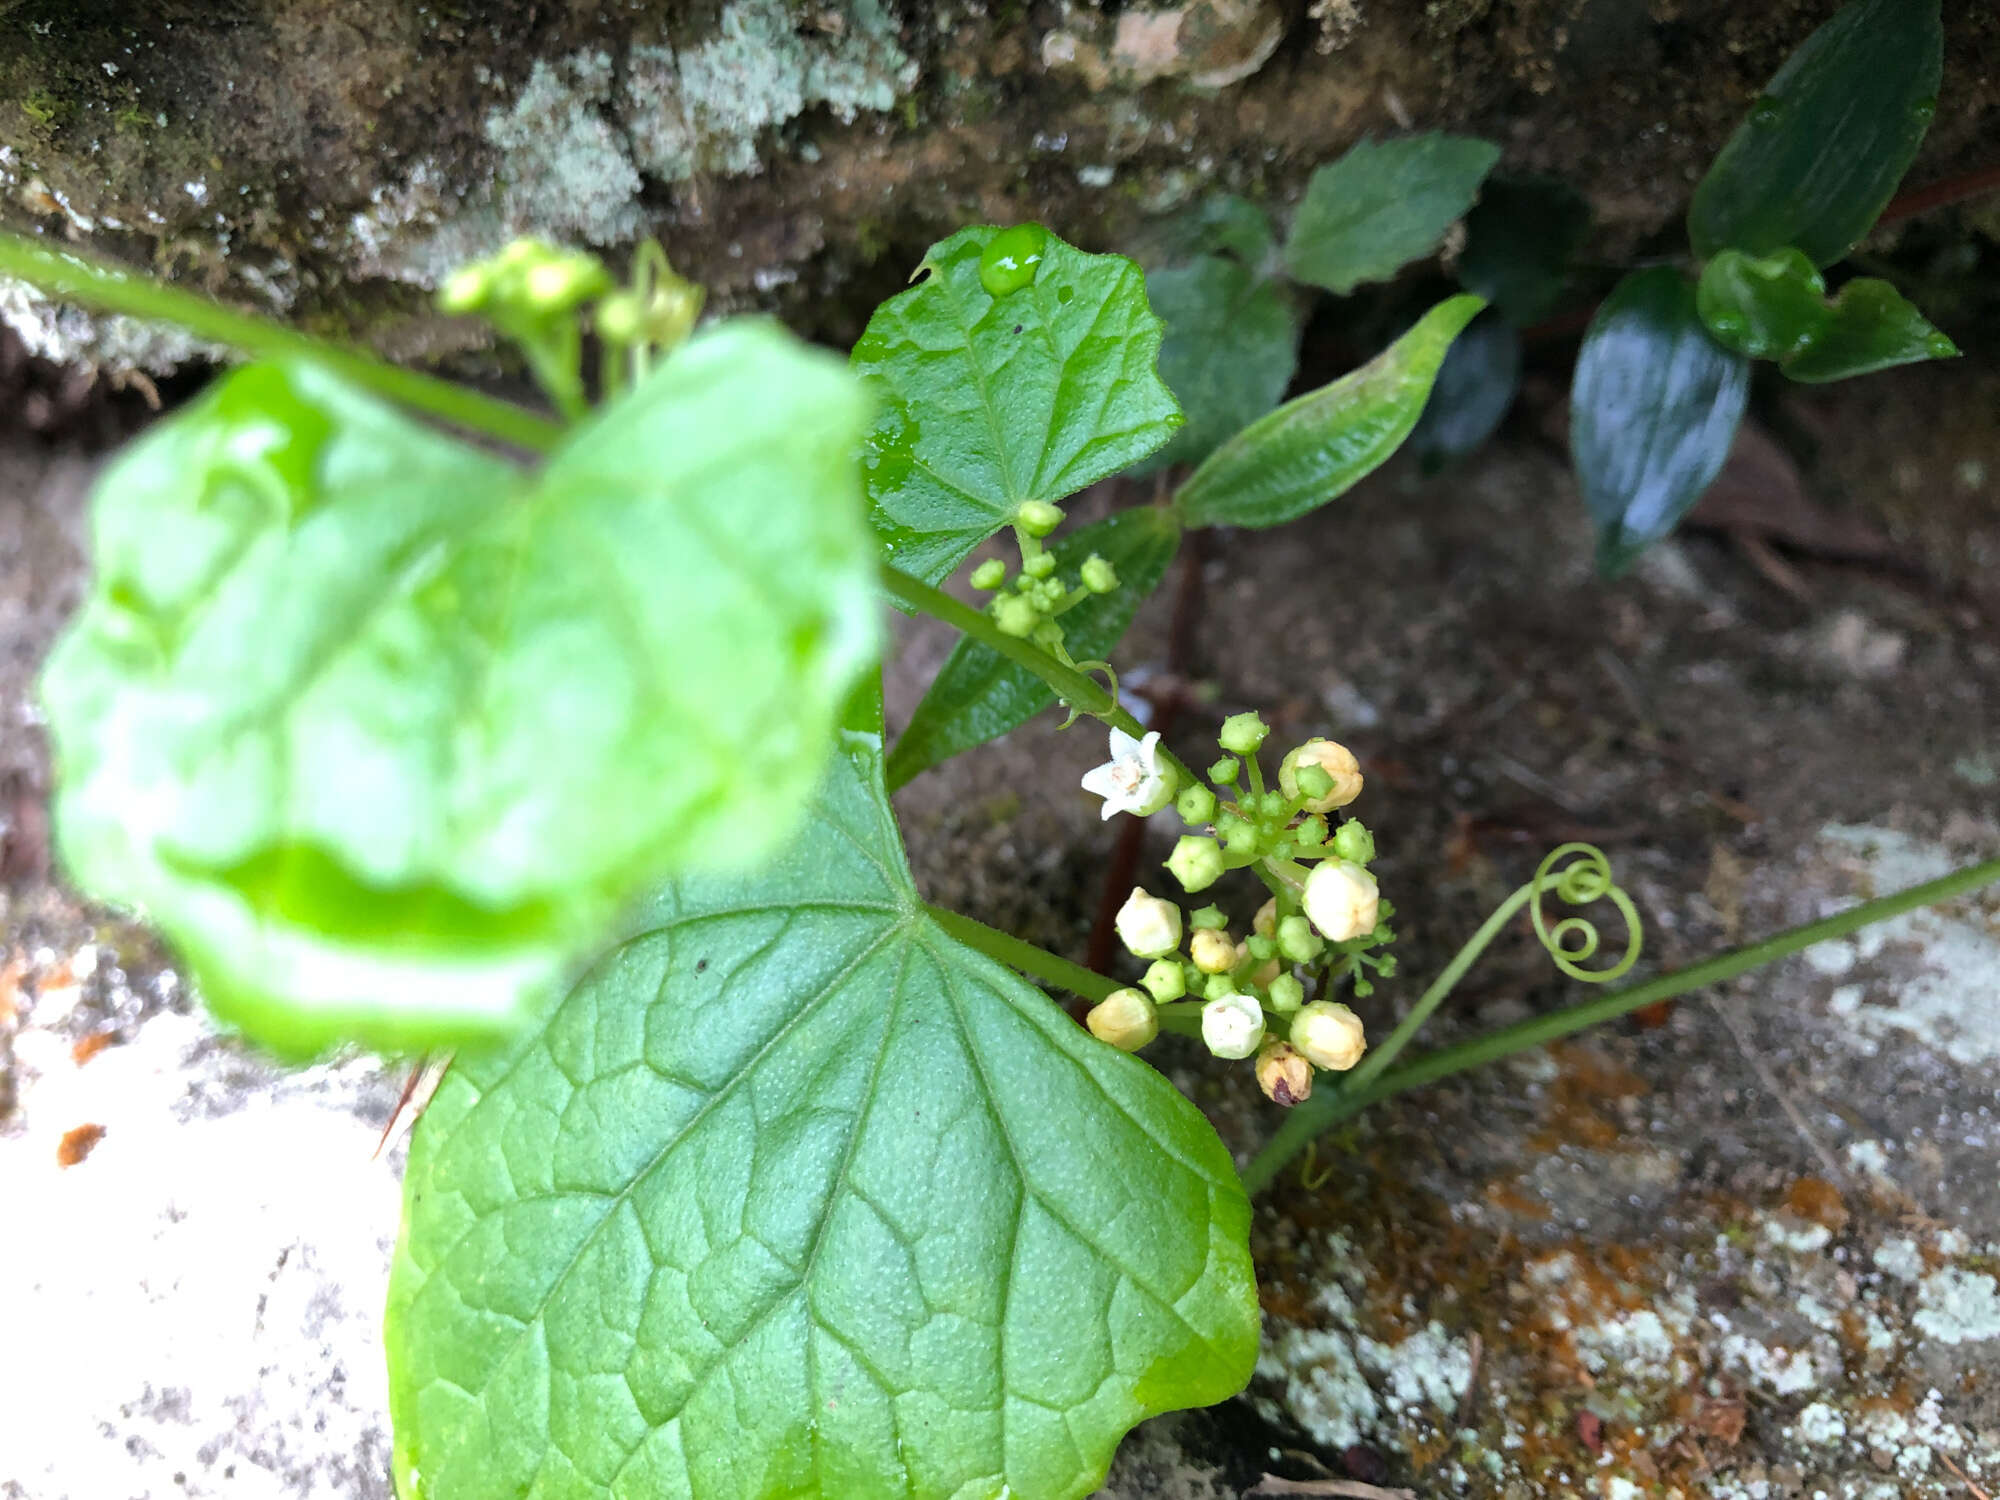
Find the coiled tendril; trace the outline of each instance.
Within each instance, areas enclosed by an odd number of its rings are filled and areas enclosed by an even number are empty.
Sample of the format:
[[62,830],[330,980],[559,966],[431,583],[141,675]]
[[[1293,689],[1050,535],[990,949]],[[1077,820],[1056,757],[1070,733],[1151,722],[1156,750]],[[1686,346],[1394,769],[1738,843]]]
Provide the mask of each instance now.
[[[1589,983],[1607,983],[1623,976],[1635,966],[1642,946],[1641,920],[1630,896],[1615,882],[1608,859],[1601,849],[1588,843],[1574,842],[1557,847],[1542,860],[1530,885],[1529,912],[1537,937],[1553,962],[1566,976]],[[1612,967],[1596,969],[1582,967],[1598,952],[1602,939],[1594,922],[1575,914],[1551,923],[1543,909],[1543,896],[1551,892],[1567,906],[1583,906],[1607,899],[1617,909],[1627,928],[1627,946],[1621,959]],[[1556,868],[1567,858],[1572,862]]]

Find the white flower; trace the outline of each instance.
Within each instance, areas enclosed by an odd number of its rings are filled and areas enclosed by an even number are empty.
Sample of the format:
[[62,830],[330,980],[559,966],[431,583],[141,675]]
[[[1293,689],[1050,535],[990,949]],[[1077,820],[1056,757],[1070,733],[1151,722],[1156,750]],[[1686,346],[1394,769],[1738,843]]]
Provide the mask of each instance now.
[[1367,1047],[1364,1027],[1359,1017],[1345,1004],[1319,1001],[1302,1007],[1293,1018],[1290,1031],[1291,1044],[1315,1067],[1335,1071],[1347,1071],[1359,1062]]
[[1251,1056],[1258,1048],[1264,1037],[1265,1025],[1262,1009],[1255,998],[1241,994],[1229,994],[1210,1001],[1202,1009],[1202,1033],[1204,1042],[1213,1055],[1225,1059],[1239,1059]]
[[1362,866],[1346,860],[1328,859],[1315,866],[1307,880],[1302,899],[1305,911],[1314,926],[1330,941],[1340,942],[1367,935],[1378,924],[1379,888],[1374,876]]
[[1110,761],[1087,772],[1080,782],[1085,790],[1105,799],[1101,817],[1106,821],[1122,810],[1143,817],[1162,810],[1173,798],[1175,787],[1172,769],[1160,761],[1158,731],[1154,731],[1137,740],[1114,727],[1109,730]]
[[1177,905],[1136,887],[1116,915],[1115,926],[1120,939],[1133,955],[1146,959],[1158,959],[1179,949],[1183,933],[1182,913]]

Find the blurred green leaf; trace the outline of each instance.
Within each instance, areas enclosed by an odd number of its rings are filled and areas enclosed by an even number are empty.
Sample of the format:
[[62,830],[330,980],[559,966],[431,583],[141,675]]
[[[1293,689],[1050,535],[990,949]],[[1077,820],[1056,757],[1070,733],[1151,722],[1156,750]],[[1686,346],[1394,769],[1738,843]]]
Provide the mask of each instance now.
[[1586,334],[1574,373],[1570,422],[1572,455],[1585,503],[1598,529],[1598,561],[1606,576],[1618,576],[1650,544],[1669,533],[1712,482],[1727,458],[1747,400],[1749,361],[1717,344],[1702,325],[1693,284],[1674,268],[1660,267],[1629,273],[1605,301]]
[[1269,218],[1261,207],[1235,194],[1218,193],[1208,196],[1192,209],[1172,216],[1158,224],[1149,235],[1152,251],[1165,264],[1212,254],[1232,255],[1253,272],[1266,272],[1275,246]]
[[852,461],[866,418],[859,381],[771,324],[725,323],[695,338],[636,389],[576,432],[535,477],[417,424],[307,363],[247,367],[139,440],[107,472],[93,501],[95,584],[43,680],[61,775],[56,827],[71,874],[99,897],[141,906],[182,952],[215,1013],[281,1054],[306,1055],[346,1039],[385,1049],[445,1046],[505,1030],[552,988],[634,892],[675,869],[754,857],[793,831],[821,774],[841,704],[878,652],[877,560]]
[[1482,299],[1464,294],[1442,302],[1372,362],[1327,385],[1294,399],[1243,430],[1209,457],[1176,494],[1174,506],[1187,526],[1227,525],[1266,528],[1301,516],[1338,496],[1391,457],[1416,424],[1450,344],[1484,306]]
[[1796,246],[1818,267],[1840,260],[1872,227],[1915,157],[1937,106],[1944,41],[1938,0],[1851,0],[1788,58],[1695,190],[1688,219],[1693,249],[1706,260],[1729,248],[1763,256]]
[[1889,283],[1880,279],[1860,278],[1844,285],[1832,304],[1826,325],[1809,344],[1781,366],[1788,377],[1804,383],[1825,383],[1912,362],[1955,357],[1960,353],[1953,341],[1935,327]]
[[[1040,679],[972,638],[961,637],[890,754],[887,775],[891,789],[899,788],[925,770],[957,754],[1008,732],[1055,702],[1054,692]],[[1177,550],[1181,528],[1171,512],[1155,506],[1130,509],[1054,542],[1059,576],[1073,579],[1086,558],[1096,552],[1112,564],[1122,585],[1109,594],[1089,596],[1061,616],[1066,650],[1078,661],[1108,659],[1142,604],[1160,582]]]
[[1206,255],[1187,265],[1147,273],[1149,301],[1167,327],[1159,358],[1160,372],[1188,415],[1187,423],[1163,448],[1139,465],[1141,473],[1178,463],[1197,464],[1235,433],[1278,405],[1295,369],[1298,330],[1289,301],[1275,284],[1231,257]]
[[1499,146],[1473,138],[1434,133],[1377,144],[1365,140],[1314,173],[1284,249],[1286,265],[1294,277],[1344,295],[1361,282],[1389,280],[1405,265],[1431,253],[1450,226],[1471,208],[1482,182],[1500,156]]
[[1752,358],[1785,360],[1811,344],[1831,318],[1823,279],[1804,252],[1789,247],[1763,258],[1736,251],[1722,251],[1703,270],[1697,290],[1698,311],[1709,332],[1724,346]]
[[937,583],[1029,500],[1056,502],[1152,453],[1181,426],[1181,412],[1156,369],[1162,327],[1147,305],[1143,272],[1124,256],[1088,254],[1046,234],[1038,269],[1019,289],[996,296],[981,281],[981,254],[1001,230],[979,226],[958,232],[928,252],[925,280],[880,304],[851,357],[878,405],[863,453],[863,476],[875,528],[898,568],[927,582]]
[[1478,449],[1498,427],[1513,403],[1519,384],[1522,361],[1521,339],[1517,330],[1492,307],[1474,319],[1452,344],[1440,368],[1428,400],[1407,442],[1423,473],[1434,474]]
[[1245,1385],[1257,1355],[1260,1316],[1247,1244],[1250,1210],[1228,1153],[1200,1112],[1149,1065],[1097,1042],[1034,987],[943,933],[918,904],[882,785],[879,739],[855,732],[825,778],[813,817],[772,864],[749,876],[684,878],[663,890],[533,1037],[455,1061],[414,1132],[385,1332],[399,1494],[433,1500],[518,1496],[965,1500],[973,1496],[1076,1500],[1097,1490],[1122,1434],[1155,1412],[1221,1401]]
[[1556,307],[1568,283],[1571,262],[1588,237],[1592,217],[1586,200],[1560,179],[1540,177],[1492,177],[1480,189],[1479,200],[1465,216],[1467,239],[1456,266],[1458,281],[1467,290],[1486,298],[1503,317],[1520,328],[1544,321]]

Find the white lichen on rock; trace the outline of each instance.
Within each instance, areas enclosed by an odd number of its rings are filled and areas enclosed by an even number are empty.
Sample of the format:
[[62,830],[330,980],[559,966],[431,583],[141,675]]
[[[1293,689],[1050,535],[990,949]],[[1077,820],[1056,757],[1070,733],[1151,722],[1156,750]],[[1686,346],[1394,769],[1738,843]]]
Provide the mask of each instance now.
[[490,113],[485,124],[486,138],[502,153],[501,182],[518,227],[606,246],[635,236],[642,227],[636,201],[643,184],[624,140],[605,113],[615,83],[613,61],[608,53],[590,50],[554,64],[537,59],[525,87],[508,108]]
[[1925,1276],[1919,1286],[1919,1305],[1913,1319],[1917,1328],[1928,1337],[1948,1346],[2000,1338],[2000,1283],[1990,1274],[1946,1266]]
[[0,321],[16,335],[29,355],[61,363],[80,363],[108,372],[141,371],[163,375],[190,361],[221,359],[226,351],[193,338],[176,328],[119,315],[91,313],[72,304],[53,301],[25,282],[0,275]]

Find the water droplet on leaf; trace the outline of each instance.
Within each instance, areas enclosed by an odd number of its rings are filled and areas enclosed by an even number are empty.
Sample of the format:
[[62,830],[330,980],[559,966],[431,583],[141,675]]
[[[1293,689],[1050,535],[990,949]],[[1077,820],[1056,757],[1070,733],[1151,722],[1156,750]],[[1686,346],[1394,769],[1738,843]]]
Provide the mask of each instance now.
[[1929,350],[1933,358],[1950,358],[1957,357],[1959,352],[1954,342],[1948,337],[1942,334],[1934,334],[1928,341]]
[[1024,223],[1000,232],[986,246],[980,258],[979,271],[982,286],[992,297],[1002,297],[1031,285],[1039,271],[1047,238],[1046,231],[1038,224]]
[[1925,122],[1930,121],[1936,113],[1937,103],[1936,97],[1932,96],[1916,101],[1911,108],[1911,114],[1914,119]]
[[1771,126],[1777,124],[1785,113],[1782,103],[1773,96],[1766,95],[1759,98],[1753,107],[1750,118],[1753,123],[1760,126]]

